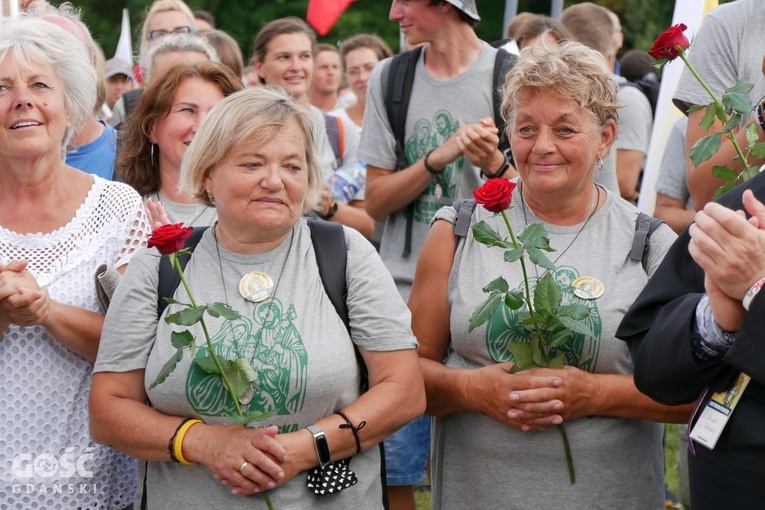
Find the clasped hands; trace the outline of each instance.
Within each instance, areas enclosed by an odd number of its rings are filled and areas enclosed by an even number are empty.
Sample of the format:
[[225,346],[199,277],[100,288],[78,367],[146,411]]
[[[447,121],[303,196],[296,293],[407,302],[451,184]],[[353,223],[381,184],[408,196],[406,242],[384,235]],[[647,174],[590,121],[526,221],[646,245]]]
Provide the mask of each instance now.
[[504,163],[504,155],[498,150],[499,138],[499,131],[492,118],[486,117],[476,123],[463,125],[438,149],[438,159],[434,159],[435,155],[431,156],[430,165],[436,168],[442,168],[453,162],[462,155],[466,156],[473,166],[484,169],[498,170]]
[[0,264],[0,326],[3,330],[10,324],[21,326],[43,325],[46,318],[50,311],[51,301],[45,288],[39,286],[36,280],[27,269],[28,260],[12,260],[7,264]]
[[255,429],[246,428],[238,425],[229,425],[223,426],[200,424],[189,429],[183,447],[185,457],[205,465],[222,484],[231,488],[232,494],[245,495],[260,493],[282,485],[296,476],[300,472],[310,468],[309,464],[299,464],[304,455],[300,455],[300,449],[306,441],[308,434],[301,430],[292,433],[278,434],[277,426]]
[[716,203],[709,203],[696,214],[694,222],[688,231],[692,239],[688,247],[689,253],[705,272],[705,288],[714,317],[718,323],[724,330],[733,332],[738,330],[746,314],[746,310],[742,307],[742,299],[752,285],[765,276],[765,205],[755,198],[751,190],[745,190],[742,199],[744,207],[751,216],[748,220],[743,210],[734,211]]
[[600,389],[597,375],[569,366],[559,369],[537,368],[510,374],[513,363],[509,362],[490,365],[470,372],[466,394],[471,403],[471,408],[507,425],[526,431],[543,430],[551,425],[558,425],[566,421],[598,413],[594,411]]

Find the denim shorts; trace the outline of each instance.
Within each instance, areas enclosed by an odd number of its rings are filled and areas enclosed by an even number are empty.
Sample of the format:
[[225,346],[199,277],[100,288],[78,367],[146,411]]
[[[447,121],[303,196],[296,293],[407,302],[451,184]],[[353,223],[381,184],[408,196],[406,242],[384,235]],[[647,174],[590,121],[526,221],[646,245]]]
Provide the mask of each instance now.
[[424,416],[410,422],[384,440],[384,444],[387,485],[392,486],[398,486],[413,485],[425,479],[430,448],[431,417]]

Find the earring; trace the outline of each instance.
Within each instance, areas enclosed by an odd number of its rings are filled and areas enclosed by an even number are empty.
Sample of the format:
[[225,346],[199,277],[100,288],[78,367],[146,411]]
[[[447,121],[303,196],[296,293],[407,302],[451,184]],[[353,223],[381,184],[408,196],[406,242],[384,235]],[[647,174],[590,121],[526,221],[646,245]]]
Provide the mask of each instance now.
[[597,160],[596,167],[598,171],[602,170],[604,166],[604,163],[602,158],[598,158]]
[[154,143],[150,144],[150,162],[152,169],[154,169]]
[[206,192],[208,199],[211,203],[214,203],[214,197],[213,193],[209,190],[206,190]]

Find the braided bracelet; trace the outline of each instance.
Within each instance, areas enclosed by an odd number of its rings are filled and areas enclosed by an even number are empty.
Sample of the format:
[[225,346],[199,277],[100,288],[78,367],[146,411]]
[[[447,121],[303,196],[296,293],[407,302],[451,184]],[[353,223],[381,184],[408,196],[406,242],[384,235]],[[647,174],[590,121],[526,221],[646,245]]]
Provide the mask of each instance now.
[[358,426],[354,426],[347,416],[342,413],[339,411],[335,413],[343,418],[347,423],[339,425],[339,429],[350,429],[354,436],[356,442],[357,448],[357,454],[362,452],[362,450],[359,436],[358,435],[358,431],[366,425],[366,421],[361,421]]

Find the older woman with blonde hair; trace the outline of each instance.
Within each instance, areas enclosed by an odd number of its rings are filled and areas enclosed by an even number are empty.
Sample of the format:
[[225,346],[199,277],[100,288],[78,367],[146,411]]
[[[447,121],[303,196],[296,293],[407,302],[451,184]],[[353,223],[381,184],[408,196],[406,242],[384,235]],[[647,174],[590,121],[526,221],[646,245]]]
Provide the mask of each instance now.
[[72,137],[92,115],[96,97],[96,74],[84,47],[75,38],[55,24],[24,16],[6,20],[0,28],[0,112],[3,135],[0,139],[0,373],[0,413],[3,425],[0,434],[0,491],[3,508],[47,509],[52,508],[130,508],[136,488],[136,461],[105,446],[93,444],[88,434],[88,393],[105,313],[98,300],[94,274],[104,264],[124,272],[133,255],[145,242],[149,227],[139,196],[128,186],[88,174],[65,164],[66,149]]
[[[516,233],[534,222],[545,226],[551,245],[552,276],[559,282],[561,303],[583,305],[590,309],[585,318],[593,336],[577,333],[563,345],[551,349],[549,358],[564,354],[564,369],[539,368],[509,373],[516,361],[508,348],[508,340],[529,344],[531,333],[520,325],[520,313],[502,302],[486,323],[468,332],[471,313],[486,299],[482,287],[501,275],[512,289],[524,289],[524,275],[518,262],[505,262],[502,249],[490,249],[477,241],[469,231],[455,234],[456,217],[472,225],[482,220],[500,232],[508,232],[502,218],[480,207],[459,213],[449,207],[439,212],[420,254],[410,302],[428,400],[426,413],[435,416],[433,434],[432,487],[434,508],[462,508],[467,500],[474,508],[660,509],[664,504],[662,421],[683,422],[690,410],[659,405],[636,390],[627,345],[613,336],[622,316],[653,273],[675,237],[665,224],[653,231],[644,260],[630,258],[636,235],[637,209],[592,180],[616,137],[619,105],[602,56],[578,43],[562,42],[558,45],[535,44],[527,46],[505,79],[503,109],[520,178],[512,195],[512,207],[505,212]],[[565,424],[576,478],[571,486],[561,435],[554,425]],[[528,275],[532,289],[547,271],[532,264]],[[598,290],[588,294],[578,288],[589,281]]]
[[[216,208],[218,223],[204,231],[183,273],[196,302],[222,302],[241,314],[230,321],[221,316],[205,318],[214,352],[230,362],[243,357],[258,375],[236,401],[186,356],[161,384],[149,386],[176,351],[173,327],[161,319],[181,308],[173,303],[157,317],[159,258],[154,250],[142,252],[117,290],[106,325],[91,394],[91,432],[98,441],[150,462],[147,472],[147,499],[150,508],[176,508],[179,501],[192,508],[252,509],[254,502],[247,495],[268,490],[274,508],[381,508],[380,456],[373,445],[424,410],[424,393],[408,313],[390,277],[371,245],[352,229],[322,223],[345,239],[347,327],[325,290],[327,275],[321,272],[311,227],[303,215],[317,203],[323,182],[312,115],[281,90],[262,87],[239,92],[221,101],[204,121],[183,159],[181,180],[185,193]],[[350,467],[357,476],[357,484],[325,497],[306,489],[306,474]],[[243,413],[264,412],[266,417],[250,422],[250,429],[236,424],[230,412],[237,406]],[[257,274],[260,281],[271,281],[253,296],[247,283]],[[369,391],[361,392],[362,366],[355,355],[360,355],[368,372]],[[205,344],[200,324],[189,327],[198,345]],[[184,304],[191,298],[180,285],[173,297]],[[169,443],[186,464],[170,463]],[[210,472],[227,487],[219,486]]]

